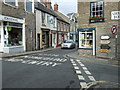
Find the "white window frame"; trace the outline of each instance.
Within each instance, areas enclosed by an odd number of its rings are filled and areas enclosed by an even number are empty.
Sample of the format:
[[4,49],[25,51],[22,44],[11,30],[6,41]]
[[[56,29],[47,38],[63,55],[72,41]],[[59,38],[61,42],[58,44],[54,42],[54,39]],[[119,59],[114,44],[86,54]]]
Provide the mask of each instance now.
[[7,0],[4,0],[4,4],[8,5],[12,7],[17,8],[18,6],[18,0],[15,0],[15,6],[5,2]]
[[28,0],[32,2],[32,12],[27,11],[26,6],[26,0],[25,1],[24,5],[25,3],[24,7],[25,5],[25,11],[29,13],[34,13],[34,0]]

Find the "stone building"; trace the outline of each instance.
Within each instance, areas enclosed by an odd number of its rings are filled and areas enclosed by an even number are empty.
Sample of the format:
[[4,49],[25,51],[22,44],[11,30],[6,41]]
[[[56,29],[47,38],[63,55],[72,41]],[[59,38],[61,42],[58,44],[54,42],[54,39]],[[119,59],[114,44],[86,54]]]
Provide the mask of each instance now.
[[2,6],[2,12],[0,14],[0,29],[1,35],[0,50],[1,52],[8,53],[20,52],[29,51],[35,50],[35,23],[34,0],[22,0],[24,1],[18,0],[13,1],[15,2],[11,2],[8,0],[2,0],[4,1],[0,2]]
[[65,15],[58,10],[58,4],[54,4],[54,11],[56,12],[57,16],[57,46],[61,46],[61,44],[64,40],[68,40],[68,34],[70,30],[70,19]]
[[79,53],[83,53],[88,55],[92,55],[100,57],[111,58],[111,59],[116,58],[120,58],[120,44],[119,39],[120,41],[120,35],[119,30],[120,26],[118,21],[120,20],[120,11],[118,6],[120,6],[118,2],[106,2],[109,0],[92,0],[88,2],[82,2],[82,0],[78,0],[78,15],[79,13],[78,19],[78,23],[77,28],[79,40],[78,40],[79,42],[78,43]]

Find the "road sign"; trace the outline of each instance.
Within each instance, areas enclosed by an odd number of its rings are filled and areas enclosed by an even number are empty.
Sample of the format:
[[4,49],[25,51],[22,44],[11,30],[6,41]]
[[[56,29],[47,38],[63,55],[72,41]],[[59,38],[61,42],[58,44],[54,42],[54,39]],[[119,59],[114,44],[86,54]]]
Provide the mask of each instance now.
[[100,52],[104,53],[108,53],[108,49],[100,49]]
[[101,49],[110,49],[110,45],[109,47],[108,44],[101,44],[100,48],[101,46]]
[[110,42],[110,40],[101,40],[101,44],[109,44]]
[[107,40],[110,39],[110,36],[101,36],[102,41],[103,40]]
[[117,30],[117,25],[113,25],[111,29],[112,34],[116,34]]

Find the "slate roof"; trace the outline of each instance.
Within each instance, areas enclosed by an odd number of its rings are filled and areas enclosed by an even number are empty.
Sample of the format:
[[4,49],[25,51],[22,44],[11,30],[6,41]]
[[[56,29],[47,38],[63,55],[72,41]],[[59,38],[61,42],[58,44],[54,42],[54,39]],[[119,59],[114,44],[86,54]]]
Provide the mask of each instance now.
[[64,17],[62,17],[57,13],[53,10],[46,7],[41,3],[36,3],[36,4],[35,8],[41,11],[49,14],[54,16],[58,19],[69,24],[69,22],[68,22],[64,19],[62,18]]

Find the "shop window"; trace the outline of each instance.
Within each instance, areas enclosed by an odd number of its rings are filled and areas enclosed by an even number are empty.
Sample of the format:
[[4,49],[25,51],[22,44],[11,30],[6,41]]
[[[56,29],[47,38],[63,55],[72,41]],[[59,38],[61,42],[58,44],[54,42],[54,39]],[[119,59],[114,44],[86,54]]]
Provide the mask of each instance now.
[[93,46],[93,32],[91,31],[81,31],[83,32],[79,32],[79,48],[92,48]]
[[89,19],[90,23],[101,22],[105,21],[104,20],[104,2],[103,1],[99,1],[97,2],[91,2],[90,5],[91,6],[90,9],[90,15]]
[[5,43],[5,47],[6,46],[17,46],[22,45],[22,28],[8,27],[7,26],[8,33],[8,45],[6,45],[7,43]]
[[34,0],[26,0],[26,4],[25,7],[26,11],[33,13],[32,12],[34,13]]
[[18,0],[5,0],[5,4],[11,5],[12,6],[16,6],[14,7],[18,6]]

